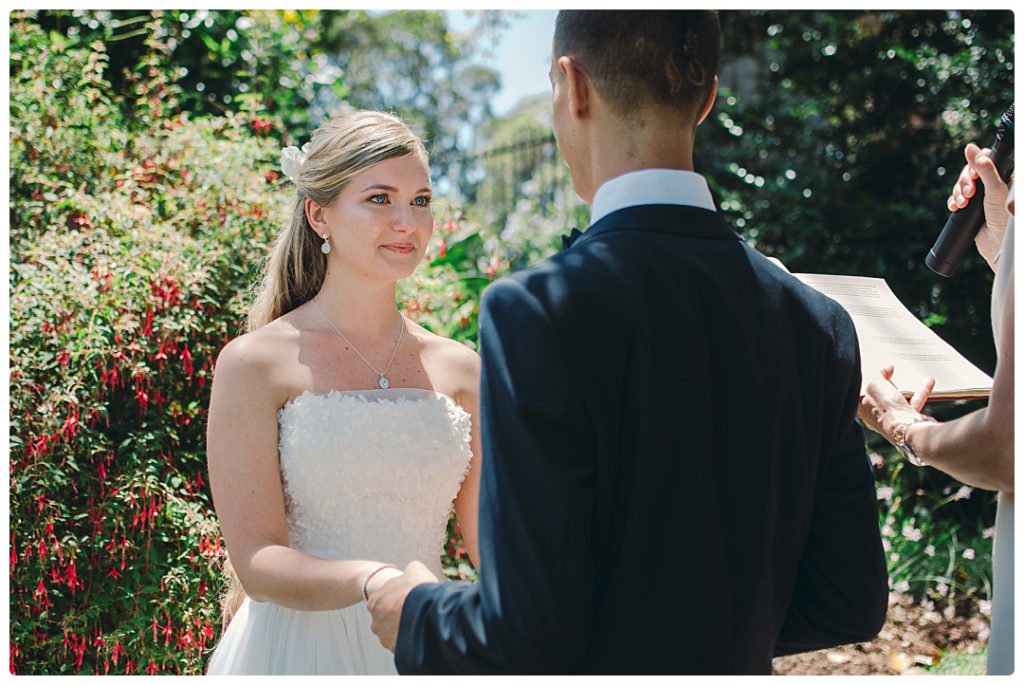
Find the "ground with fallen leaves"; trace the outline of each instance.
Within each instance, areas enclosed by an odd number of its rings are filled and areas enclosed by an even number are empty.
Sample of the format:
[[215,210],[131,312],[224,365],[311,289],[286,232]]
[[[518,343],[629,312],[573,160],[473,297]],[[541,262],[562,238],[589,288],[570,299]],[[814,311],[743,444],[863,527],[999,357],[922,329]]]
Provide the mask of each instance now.
[[979,651],[986,646],[989,630],[988,617],[981,614],[976,602],[966,599],[958,604],[952,618],[947,618],[940,613],[921,606],[908,597],[891,593],[887,622],[874,641],[778,658],[773,661],[773,673],[781,675],[834,675],[927,674],[927,668],[938,664],[947,654]]

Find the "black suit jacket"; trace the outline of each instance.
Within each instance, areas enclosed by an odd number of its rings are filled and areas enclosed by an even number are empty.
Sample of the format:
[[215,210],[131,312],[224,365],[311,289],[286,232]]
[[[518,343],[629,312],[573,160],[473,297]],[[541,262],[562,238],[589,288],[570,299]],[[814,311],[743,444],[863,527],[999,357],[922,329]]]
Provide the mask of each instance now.
[[395,661],[400,673],[770,673],[772,656],[873,638],[885,620],[888,591],[873,479],[856,416],[860,383],[858,346],[852,322],[840,306],[790,276],[745,244],[715,212],[686,206],[654,205],[624,208],[598,221],[570,248],[540,265],[501,279],[486,290],[481,309],[483,463],[480,506],[480,581],[419,586],[408,596],[402,614]]

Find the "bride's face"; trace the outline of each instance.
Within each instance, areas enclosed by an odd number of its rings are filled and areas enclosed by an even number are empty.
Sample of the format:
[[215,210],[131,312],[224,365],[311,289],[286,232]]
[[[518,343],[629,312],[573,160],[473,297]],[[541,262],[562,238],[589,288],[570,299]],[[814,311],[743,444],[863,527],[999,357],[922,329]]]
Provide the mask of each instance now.
[[430,205],[431,191],[428,171],[424,161],[418,154],[382,161],[353,177],[330,207],[313,209],[314,213],[320,213],[332,244],[327,264],[353,270],[360,275],[377,280],[399,280],[412,274],[424,254],[434,226]]

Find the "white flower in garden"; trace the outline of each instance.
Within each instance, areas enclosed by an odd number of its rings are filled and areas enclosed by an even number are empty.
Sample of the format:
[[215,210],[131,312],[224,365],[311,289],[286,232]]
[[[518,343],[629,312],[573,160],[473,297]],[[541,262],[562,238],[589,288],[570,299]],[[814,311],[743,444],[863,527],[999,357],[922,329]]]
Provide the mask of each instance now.
[[987,616],[991,614],[991,602],[987,600],[979,600],[978,604],[978,608],[980,613]]
[[947,596],[949,589],[948,585],[941,581],[936,584],[935,588],[939,595],[940,596]]
[[943,616],[948,620],[952,620],[955,615],[955,609],[952,605],[948,605],[943,611]]
[[895,552],[894,552],[890,554],[890,560],[894,563],[899,561],[900,557],[899,553]]
[[972,548],[968,548],[963,551],[962,555],[964,559],[973,560],[975,557],[975,552]]
[[883,548],[885,552],[889,552],[891,548],[891,545],[888,539],[884,538],[883,538],[882,542]]
[[893,488],[888,486],[884,486],[877,488],[876,493],[877,499],[887,501],[891,501],[893,493]]
[[891,537],[894,535],[894,531],[892,527],[887,523],[881,530],[883,536],[887,537]]
[[983,537],[986,538],[992,538],[994,534],[994,527],[990,527],[983,530]]
[[897,592],[904,593],[908,592],[910,588],[910,583],[906,580],[902,580],[896,584],[894,588]]
[[921,603],[921,607],[927,611],[931,611],[934,610],[934,603],[928,599],[924,599]]
[[923,533],[918,529],[909,524],[904,524],[902,531],[902,536],[906,539],[912,541],[918,541],[923,538]]
[[880,468],[884,463],[884,459],[879,453],[873,452],[869,455],[869,459],[874,468]]
[[973,490],[968,486],[965,485],[960,487],[957,491],[953,497],[954,500],[958,500],[965,499],[969,498]]
[[925,547],[924,553],[930,557],[934,557],[936,552],[936,548],[930,544]]

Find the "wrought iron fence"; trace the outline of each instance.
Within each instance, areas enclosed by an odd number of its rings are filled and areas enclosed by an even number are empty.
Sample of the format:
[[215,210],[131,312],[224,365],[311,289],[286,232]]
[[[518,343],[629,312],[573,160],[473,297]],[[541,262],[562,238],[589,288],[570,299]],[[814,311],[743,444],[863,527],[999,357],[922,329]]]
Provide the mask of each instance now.
[[574,198],[569,170],[559,154],[553,133],[539,136],[523,137],[510,143],[454,159],[445,160],[452,198],[467,207],[476,208],[481,216],[501,227],[519,203],[526,200],[532,203],[536,212],[542,216],[551,216],[561,208],[556,203],[564,201],[565,195]]

